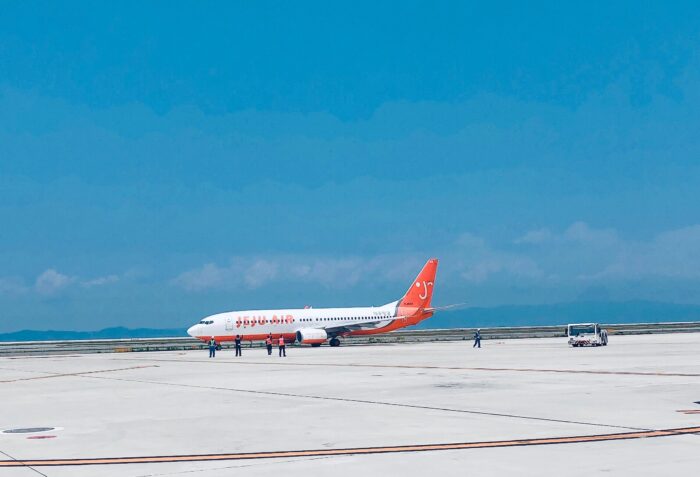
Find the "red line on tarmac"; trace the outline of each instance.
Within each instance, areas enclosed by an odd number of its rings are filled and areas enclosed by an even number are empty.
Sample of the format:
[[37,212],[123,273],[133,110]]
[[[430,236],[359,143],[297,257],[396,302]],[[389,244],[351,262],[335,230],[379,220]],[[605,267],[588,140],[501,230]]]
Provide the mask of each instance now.
[[682,428],[596,435],[494,441],[394,446],[280,451],[244,453],[202,454],[161,456],[146,456],[90,458],[55,459],[11,460],[0,460],[0,467],[25,467],[91,465],[166,463],[185,462],[264,459],[353,455],[450,450],[509,447],[598,442],[696,434],[700,433],[700,427]]

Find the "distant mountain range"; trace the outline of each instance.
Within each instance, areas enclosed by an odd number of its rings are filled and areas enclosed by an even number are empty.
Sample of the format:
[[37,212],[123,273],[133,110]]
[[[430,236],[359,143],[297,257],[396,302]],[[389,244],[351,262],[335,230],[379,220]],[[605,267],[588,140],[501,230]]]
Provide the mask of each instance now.
[[[420,324],[417,328],[424,329],[511,326],[533,326],[554,325],[579,322],[598,322],[607,324],[620,323],[644,323],[700,321],[700,305],[688,305],[639,301],[632,302],[577,302],[546,305],[534,305],[528,306],[518,305],[487,308],[472,307],[441,312]],[[187,336],[185,328],[159,329],[114,327],[96,331],[42,331],[26,330],[0,334],[0,341],[78,340],[83,339],[104,339],[182,337]]]
[[175,337],[187,337],[186,329],[155,329],[143,328],[133,329],[122,327],[115,327],[113,328],[108,328],[97,331],[65,331],[49,330],[45,331],[25,330],[15,332],[0,334],[0,341],[47,341],[70,340],[109,339],[142,338]]

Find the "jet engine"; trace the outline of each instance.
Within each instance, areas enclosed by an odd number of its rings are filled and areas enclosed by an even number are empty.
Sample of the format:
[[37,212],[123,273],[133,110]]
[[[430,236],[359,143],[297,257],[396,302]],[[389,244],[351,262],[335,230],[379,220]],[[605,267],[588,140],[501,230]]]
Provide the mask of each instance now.
[[310,328],[308,329],[301,329],[296,332],[296,338],[299,343],[306,344],[320,344],[324,342],[329,338],[325,330],[321,329],[314,329]]

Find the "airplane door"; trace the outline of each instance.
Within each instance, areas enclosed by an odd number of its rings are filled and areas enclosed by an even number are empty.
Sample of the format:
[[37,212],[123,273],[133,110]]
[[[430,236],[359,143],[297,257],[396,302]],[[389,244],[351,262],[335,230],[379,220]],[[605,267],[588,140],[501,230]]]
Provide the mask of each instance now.
[[228,331],[233,330],[233,321],[231,317],[227,317],[226,320],[225,325],[225,329]]

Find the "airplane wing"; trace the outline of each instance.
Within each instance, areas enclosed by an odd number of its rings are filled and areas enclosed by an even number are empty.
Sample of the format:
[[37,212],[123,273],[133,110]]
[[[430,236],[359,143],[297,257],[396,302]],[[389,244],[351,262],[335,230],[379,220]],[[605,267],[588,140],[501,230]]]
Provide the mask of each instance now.
[[327,332],[329,336],[342,334],[354,331],[377,329],[387,326],[395,320],[398,319],[405,319],[407,316],[400,316],[388,318],[376,319],[359,322],[356,322],[349,324],[325,327],[323,329]]
[[[350,324],[321,327],[329,336],[340,335],[351,332],[356,331],[379,329],[387,326],[396,320],[409,318],[406,316],[396,316],[377,319],[369,319],[365,321],[355,322]],[[423,309],[422,312],[427,313],[432,313],[439,311],[461,307],[466,305],[466,303],[459,303],[436,307],[428,307]]]

